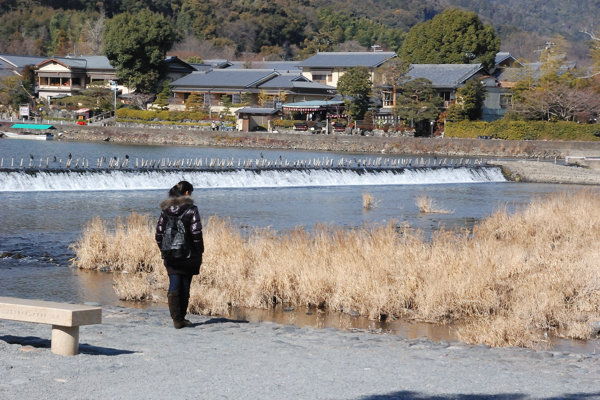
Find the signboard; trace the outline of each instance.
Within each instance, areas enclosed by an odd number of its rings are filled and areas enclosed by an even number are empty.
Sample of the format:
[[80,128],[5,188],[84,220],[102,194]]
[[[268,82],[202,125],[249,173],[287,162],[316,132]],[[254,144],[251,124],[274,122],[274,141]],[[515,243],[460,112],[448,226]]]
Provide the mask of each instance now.
[[20,106],[19,112],[19,116],[29,116],[29,106]]

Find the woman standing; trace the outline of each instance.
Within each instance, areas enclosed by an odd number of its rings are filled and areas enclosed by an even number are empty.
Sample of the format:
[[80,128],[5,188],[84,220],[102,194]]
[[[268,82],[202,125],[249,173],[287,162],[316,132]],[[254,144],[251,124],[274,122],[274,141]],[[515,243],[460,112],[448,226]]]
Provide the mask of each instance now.
[[[160,203],[162,211],[157,224],[155,238],[162,255],[169,278],[168,300],[169,310],[176,329],[192,326],[191,322],[185,319],[189,300],[192,277],[199,274],[204,248],[200,215],[191,196],[194,187],[187,181],[182,181],[169,190],[169,198]],[[179,251],[165,251],[166,243],[172,244],[171,234],[177,235],[176,229],[172,229],[180,220],[185,228],[185,242]]]

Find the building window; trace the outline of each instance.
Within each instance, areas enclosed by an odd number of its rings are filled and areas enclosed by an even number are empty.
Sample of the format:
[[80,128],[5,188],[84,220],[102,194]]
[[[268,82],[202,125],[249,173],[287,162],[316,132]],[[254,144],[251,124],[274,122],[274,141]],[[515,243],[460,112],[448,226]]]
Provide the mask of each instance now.
[[240,104],[242,103],[241,99],[241,95],[238,93],[236,94],[232,94],[232,103],[235,104]]
[[383,95],[383,106],[386,107],[392,107],[393,105],[393,92],[384,92]]
[[52,86],[60,86],[61,82],[60,83],[60,78],[51,78],[53,77],[49,78],[49,85]]
[[313,78],[312,80],[316,82],[323,83],[323,84],[327,82],[328,78],[332,75],[317,74],[313,74],[312,77]]

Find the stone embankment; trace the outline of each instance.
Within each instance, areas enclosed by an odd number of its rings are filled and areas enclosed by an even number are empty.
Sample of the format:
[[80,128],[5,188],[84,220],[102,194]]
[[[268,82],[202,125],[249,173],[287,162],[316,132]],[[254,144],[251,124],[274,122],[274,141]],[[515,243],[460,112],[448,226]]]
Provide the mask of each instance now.
[[365,136],[327,135],[304,133],[285,134],[281,133],[216,131],[173,129],[167,126],[161,129],[152,128],[91,126],[70,126],[61,128],[62,138],[68,140],[107,141],[164,145],[180,145],[207,146],[322,151],[348,152],[353,153],[375,153],[449,156],[539,158],[546,159],[563,158],[567,156],[581,155],[591,156],[600,155],[600,142],[517,141],[438,138],[384,137]]

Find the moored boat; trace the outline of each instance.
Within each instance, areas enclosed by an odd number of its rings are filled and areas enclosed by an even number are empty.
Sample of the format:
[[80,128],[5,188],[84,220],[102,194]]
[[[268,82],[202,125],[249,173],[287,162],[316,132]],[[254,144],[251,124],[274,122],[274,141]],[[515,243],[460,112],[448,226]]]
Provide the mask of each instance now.
[[54,135],[49,133],[45,134],[20,133],[7,132],[5,132],[7,131],[1,132],[4,137],[11,139],[17,139],[40,140],[53,140],[54,136]]

